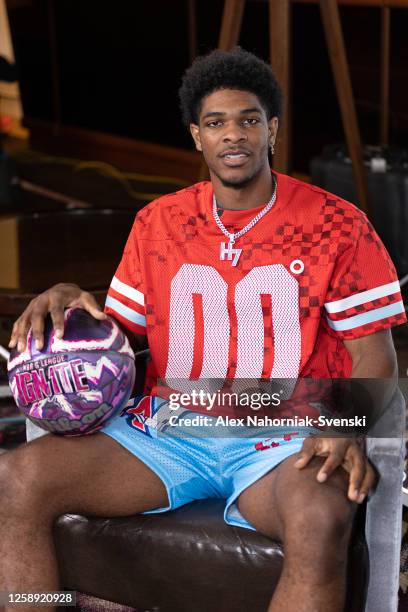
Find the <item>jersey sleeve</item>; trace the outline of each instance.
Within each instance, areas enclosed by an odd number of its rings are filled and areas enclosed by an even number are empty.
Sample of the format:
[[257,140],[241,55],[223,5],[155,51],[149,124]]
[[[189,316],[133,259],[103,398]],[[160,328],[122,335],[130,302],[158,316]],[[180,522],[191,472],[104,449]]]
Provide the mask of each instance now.
[[144,286],[140,262],[138,239],[138,221],[137,217],[133,226],[125,246],[122,258],[113,278],[109,289],[105,304],[104,312],[114,317],[127,329],[135,334],[146,335],[145,298]]
[[406,322],[405,308],[401,296],[399,283],[394,266],[386,249],[371,224],[364,215],[354,221],[356,226],[349,244],[343,248],[337,259],[326,298],[325,307],[327,324],[341,340],[356,339]]

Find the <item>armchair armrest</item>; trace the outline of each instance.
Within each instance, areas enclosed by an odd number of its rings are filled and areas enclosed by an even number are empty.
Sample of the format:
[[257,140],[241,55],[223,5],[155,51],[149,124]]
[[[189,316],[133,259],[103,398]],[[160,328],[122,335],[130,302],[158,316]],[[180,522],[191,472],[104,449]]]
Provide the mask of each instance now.
[[398,595],[402,518],[402,496],[403,466],[405,451],[405,399],[400,390],[397,390],[388,408],[371,429],[366,441],[367,455],[378,472],[379,480],[374,493],[370,496],[367,504],[366,527],[366,539],[369,552],[370,572],[367,598],[365,612],[396,612],[398,607]]

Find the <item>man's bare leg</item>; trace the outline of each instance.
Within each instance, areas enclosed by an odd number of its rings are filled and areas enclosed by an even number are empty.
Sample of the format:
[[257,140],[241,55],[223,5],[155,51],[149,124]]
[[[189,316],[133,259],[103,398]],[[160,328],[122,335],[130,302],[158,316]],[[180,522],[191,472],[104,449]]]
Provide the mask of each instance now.
[[[52,531],[54,520],[66,512],[107,517],[125,516],[151,509],[169,505],[165,487],[160,478],[142,462],[107,435],[99,433],[88,436],[71,438],[48,435],[0,456],[0,591],[39,592],[60,589]],[[50,612],[51,608],[47,607],[43,610]],[[42,608],[36,607],[37,612]]]
[[337,468],[326,483],[319,483],[315,478],[324,461],[315,457],[306,468],[299,470],[293,466],[298,455],[293,455],[243,492],[238,500],[238,507],[243,516],[259,531],[283,543],[285,556],[282,574],[267,612],[342,612],[344,607],[346,579],[347,555],[353,517],[356,505],[347,499],[347,473],[341,468]]

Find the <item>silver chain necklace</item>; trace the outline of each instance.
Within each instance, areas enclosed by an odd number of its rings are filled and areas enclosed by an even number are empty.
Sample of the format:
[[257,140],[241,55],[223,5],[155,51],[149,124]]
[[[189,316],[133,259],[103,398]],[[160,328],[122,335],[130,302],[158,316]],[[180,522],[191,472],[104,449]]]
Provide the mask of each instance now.
[[232,262],[233,268],[237,265],[242,249],[234,248],[233,247],[235,241],[250,230],[273,206],[276,200],[277,183],[275,178],[273,178],[274,187],[272,196],[269,202],[265,206],[245,227],[234,234],[229,232],[228,231],[223,224],[218,214],[217,207],[217,201],[214,193],[213,198],[213,216],[218,227],[229,240],[228,245],[223,242],[220,245],[220,260],[223,261],[226,259]]

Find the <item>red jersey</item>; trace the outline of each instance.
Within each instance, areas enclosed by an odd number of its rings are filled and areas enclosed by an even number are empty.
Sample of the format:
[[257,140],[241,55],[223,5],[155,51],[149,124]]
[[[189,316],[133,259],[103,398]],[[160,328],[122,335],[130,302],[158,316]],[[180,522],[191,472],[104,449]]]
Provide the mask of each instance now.
[[[132,333],[146,334],[154,366],[159,377],[164,379],[247,378],[350,377],[351,359],[342,341],[358,338],[406,322],[406,316],[394,267],[382,243],[365,215],[353,205],[326,191],[275,172],[277,182],[277,197],[273,208],[233,245],[235,252],[230,254],[227,239],[216,224],[213,214],[213,188],[211,182],[203,182],[153,201],[138,213],[108,293],[105,311],[116,318]],[[256,209],[223,211],[221,219],[228,231],[235,233],[247,225],[262,209],[263,205]],[[240,254],[235,266],[236,253],[240,248]]]

